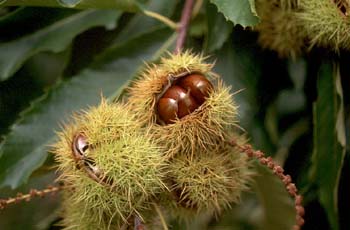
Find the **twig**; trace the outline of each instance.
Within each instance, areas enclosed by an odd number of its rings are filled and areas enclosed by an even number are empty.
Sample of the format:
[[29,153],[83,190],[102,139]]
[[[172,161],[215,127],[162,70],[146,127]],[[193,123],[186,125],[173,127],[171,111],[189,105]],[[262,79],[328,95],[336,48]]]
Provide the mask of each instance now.
[[305,213],[304,207],[302,205],[302,196],[298,194],[298,191],[294,183],[292,183],[291,175],[285,175],[283,168],[274,162],[271,157],[265,157],[265,154],[261,151],[257,151],[253,150],[252,146],[247,144],[243,145],[238,144],[235,139],[229,141],[231,145],[238,148],[243,152],[247,154],[248,157],[258,159],[261,164],[265,165],[272,170],[275,175],[283,182],[289,194],[293,197],[295,201],[296,219],[296,223],[293,227],[293,230],[300,230],[304,223],[304,219],[303,217]]
[[162,15],[152,11],[146,10],[143,11],[143,12],[145,15],[158,20],[159,21],[160,21],[171,28],[172,29],[178,29],[178,27],[177,23],[174,22],[170,19]]
[[45,189],[41,190],[31,189],[29,193],[27,194],[18,193],[16,197],[12,197],[5,199],[0,199],[0,209],[3,209],[7,207],[8,205],[18,203],[22,201],[30,201],[32,198],[37,197],[44,197],[49,194],[54,194],[58,191],[64,188],[63,184],[58,186],[49,186]]
[[178,36],[176,42],[176,46],[174,52],[176,54],[181,52],[182,48],[183,48],[187,33],[189,22],[190,21],[194,3],[194,0],[186,0],[182,13],[180,24],[178,31]]

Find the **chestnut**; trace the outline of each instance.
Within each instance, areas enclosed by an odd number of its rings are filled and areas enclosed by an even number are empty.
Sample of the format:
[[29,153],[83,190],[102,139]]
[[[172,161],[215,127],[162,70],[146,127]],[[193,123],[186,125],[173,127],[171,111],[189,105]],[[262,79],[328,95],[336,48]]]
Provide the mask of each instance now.
[[74,158],[76,160],[82,160],[85,156],[88,150],[89,146],[87,139],[82,133],[79,133],[74,137],[73,142],[73,146],[72,146]]
[[205,100],[208,96],[213,87],[209,80],[204,76],[200,74],[191,74],[181,78],[173,85],[168,88],[159,100],[157,107],[158,114],[160,119],[167,124],[173,123],[176,118],[181,118],[191,113],[201,105],[203,104]]
[[210,92],[213,88],[212,84],[210,82],[207,78],[202,75],[198,74],[192,74],[180,79],[179,85],[185,89],[190,90],[191,94],[197,101],[200,105],[204,103],[206,97],[207,98],[208,97]]
[[158,112],[161,120],[168,124],[172,122],[171,121],[175,120],[178,112],[178,104],[176,100],[171,98],[161,98],[158,102]]

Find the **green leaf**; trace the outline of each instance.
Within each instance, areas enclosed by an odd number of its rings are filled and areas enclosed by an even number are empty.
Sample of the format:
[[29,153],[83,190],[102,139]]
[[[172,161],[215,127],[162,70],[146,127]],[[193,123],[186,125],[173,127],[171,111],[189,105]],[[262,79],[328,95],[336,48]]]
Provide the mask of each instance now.
[[308,64],[305,59],[301,58],[297,58],[299,59],[292,60],[288,60],[288,72],[290,76],[293,83],[295,89],[299,91],[302,91],[304,87],[307,75],[307,70]]
[[319,198],[321,203],[324,207],[333,230],[339,229],[338,214],[338,190],[339,180],[345,154],[345,130],[344,119],[343,96],[340,78],[339,66],[325,61],[321,66],[318,75],[317,89],[318,93],[317,100],[314,104],[313,109],[314,135],[314,148],[312,158],[312,167],[310,171],[310,180],[318,185]]
[[98,104],[101,98],[101,93],[106,97],[112,95],[133,76],[140,66],[146,61],[158,56],[167,49],[167,45],[172,44],[168,40],[173,38],[172,31],[165,29],[157,29],[136,38],[109,48],[96,61],[92,66],[71,79],[61,83],[51,90],[43,97],[34,103],[31,108],[26,111],[22,114],[22,119],[13,126],[11,131],[0,147],[0,187],[9,186],[15,188],[27,180],[33,171],[42,165],[47,156],[48,145],[52,142],[55,135],[54,130],[59,129],[59,123],[65,122],[73,111],[77,111],[90,105],[94,105]]
[[120,12],[112,10],[90,10],[86,11],[82,11],[57,21],[49,26],[35,33],[7,43],[0,44],[0,80],[3,80],[9,77],[17,70],[18,70],[25,61],[32,56],[40,52],[45,51],[59,52],[65,49],[71,42],[74,37],[84,31],[92,27],[104,25],[109,26],[115,23],[120,14]]
[[302,91],[286,89],[286,90],[281,91],[278,96],[277,102],[277,107],[279,115],[285,115],[294,113],[299,112],[305,109],[306,105],[306,100],[305,96]]
[[76,7],[80,2],[81,4],[82,0],[57,0],[58,3],[65,7],[67,7],[71,8]]
[[256,9],[255,2],[255,0],[249,0],[250,7],[251,11],[252,12],[254,16],[258,16]]
[[210,224],[210,230],[256,229],[263,230],[289,230],[295,222],[295,218],[296,212],[295,212],[293,199],[289,195],[280,179],[271,172],[267,167],[262,165],[255,161],[254,163],[255,175],[251,184],[251,191],[243,194],[241,202],[233,207],[221,217],[219,222],[213,228]]
[[245,27],[255,26],[259,22],[259,18],[256,16],[256,12],[252,12],[252,8],[253,10],[255,8],[250,5],[251,0],[209,0],[217,6],[219,11],[225,16],[226,20],[228,20],[234,23],[235,24],[239,24]]
[[29,6],[52,7],[63,7],[81,9],[117,9],[126,11],[131,12],[137,12],[142,10],[142,4],[146,1],[142,0],[4,0],[0,1],[0,5],[7,6]]
[[253,187],[255,191],[258,195],[263,211],[263,221],[261,229],[266,230],[271,230],[292,229],[292,227],[295,223],[295,219],[296,213],[294,207],[294,203],[292,199],[289,195],[284,185],[279,178],[275,175],[265,166],[261,165],[257,162],[256,167],[257,174],[255,178],[255,184]]
[[[150,17],[143,14],[136,14],[130,21],[127,25],[127,27],[120,32],[114,42],[119,43],[117,42],[122,42],[133,37],[138,36],[146,31],[151,30],[164,24],[156,19]],[[166,17],[170,17],[174,13],[177,1],[168,1],[150,0],[145,9],[149,11],[155,12]]]
[[74,14],[78,12],[77,10],[71,9],[52,8],[34,7],[18,7],[17,9],[7,14],[0,18],[0,31],[6,31],[6,33],[2,33],[0,39],[1,43],[7,42],[18,39],[27,35],[32,34],[40,30],[53,24],[57,21],[61,20]]
[[45,89],[51,86],[61,78],[69,60],[71,55],[71,49],[69,48],[64,51],[57,53],[46,52],[40,53],[30,58],[18,72],[11,78],[5,81],[0,82],[0,143],[3,135],[8,132],[11,125],[16,121],[19,116],[20,112],[30,106],[30,102],[46,93]]
[[197,14],[196,17],[191,20],[191,22],[188,33],[188,36],[194,38],[201,38],[207,35],[207,19],[205,13],[200,12],[200,13]]
[[207,4],[207,27],[208,29],[206,41],[206,49],[209,53],[221,48],[226,40],[227,40],[231,33],[233,28],[233,24],[229,22],[227,22],[222,14],[218,14],[213,4]]

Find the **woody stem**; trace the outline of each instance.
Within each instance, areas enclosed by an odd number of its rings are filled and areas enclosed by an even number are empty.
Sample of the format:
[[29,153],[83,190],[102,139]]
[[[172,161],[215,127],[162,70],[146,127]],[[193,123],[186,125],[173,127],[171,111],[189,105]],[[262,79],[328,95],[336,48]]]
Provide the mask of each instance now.
[[0,199],[0,209],[4,209],[6,207],[11,204],[18,203],[22,201],[30,201],[32,198],[37,197],[43,197],[49,194],[54,194],[59,191],[63,189],[63,185],[58,185],[60,186],[49,186],[45,189],[41,190],[31,189],[29,193],[25,194],[18,193],[16,197],[12,197],[5,199]]
[[188,28],[192,13],[194,4],[194,0],[186,0],[182,12],[182,14],[178,31],[178,36],[176,42],[176,46],[174,52],[175,54],[180,53],[184,46],[185,41],[188,29]]

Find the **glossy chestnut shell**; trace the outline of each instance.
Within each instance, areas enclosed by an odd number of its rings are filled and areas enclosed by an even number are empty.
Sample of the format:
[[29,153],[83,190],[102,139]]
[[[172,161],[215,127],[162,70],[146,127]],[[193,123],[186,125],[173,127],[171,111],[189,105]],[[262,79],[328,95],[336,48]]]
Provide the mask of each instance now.
[[77,168],[79,169],[83,169],[88,175],[88,176],[94,180],[99,183],[104,183],[105,179],[106,178],[100,178],[101,174],[100,170],[99,169],[94,160],[89,157],[88,158],[88,153],[90,146],[85,135],[82,133],[78,133],[78,134],[74,136],[72,146],[73,153],[73,157],[76,163]]
[[190,74],[185,76],[174,82],[174,84],[168,88],[159,100],[158,99],[157,109],[160,120],[167,124],[173,123],[177,118],[181,119],[183,117],[191,113],[204,103],[209,94],[213,87],[209,80],[205,76],[201,74]]
[[72,146],[74,158],[77,160],[81,160],[85,157],[89,147],[89,143],[87,142],[87,138],[81,133],[79,133],[74,137],[73,142],[73,146]]

